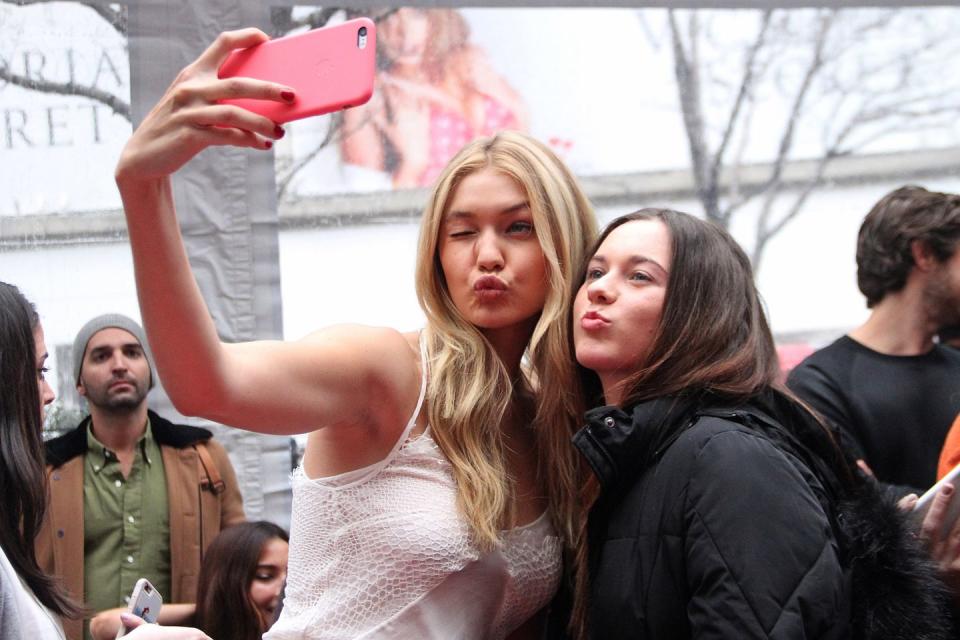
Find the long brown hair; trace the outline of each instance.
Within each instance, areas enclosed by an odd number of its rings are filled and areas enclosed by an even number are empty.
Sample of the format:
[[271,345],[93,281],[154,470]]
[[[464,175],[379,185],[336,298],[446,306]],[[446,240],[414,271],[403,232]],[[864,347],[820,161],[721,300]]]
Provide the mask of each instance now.
[[42,604],[59,615],[72,618],[80,616],[81,609],[71,600],[55,578],[44,573],[37,563],[34,542],[42,525],[46,507],[46,477],[43,461],[42,425],[34,333],[39,324],[39,317],[33,307],[15,286],[0,281],[0,493],[4,501],[3,515],[0,519],[0,546],[15,570]]
[[[790,434],[813,454],[812,470],[831,486],[853,483],[853,476],[827,426],[782,384],[776,348],[754,280],[750,261],[738,243],[720,226],[674,210],[646,208],[613,220],[603,231],[589,255],[588,261],[615,228],[636,220],[658,220],[668,228],[671,245],[671,264],[660,321],[647,357],[625,381],[622,389],[623,407],[662,397],[681,397],[694,404],[734,406],[760,400]],[[586,637],[588,585],[586,522],[582,522],[581,545],[577,549],[575,600],[570,627],[575,637]],[[602,392],[597,375],[581,366],[579,380],[588,406],[602,403]],[[583,490],[583,503],[588,510],[599,494],[599,485],[592,475]],[[578,287],[585,281],[585,267],[579,280]]]
[[198,578],[196,610],[194,624],[212,638],[236,640],[258,640],[274,621],[265,619],[249,597],[250,587],[255,577],[260,556],[266,544],[273,539],[289,540],[285,530],[273,523],[264,521],[238,523],[223,530],[213,540],[205,553]]

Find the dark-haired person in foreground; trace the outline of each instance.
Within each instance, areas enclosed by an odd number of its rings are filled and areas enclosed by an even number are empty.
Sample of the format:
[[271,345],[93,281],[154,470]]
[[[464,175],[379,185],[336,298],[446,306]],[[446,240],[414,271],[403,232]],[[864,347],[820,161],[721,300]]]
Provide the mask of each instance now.
[[[0,281],[0,492],[4,497],[4,507],[0,521],[0,637],[4,640],[24,639],[61,640],[65,637],[60,617],[79,619],[83,611],[69,597],[55,578],[43,572],[36,559],[33,542],[41,525],[46,507],[46,491],[41,436],[44,407],[54,399],[53,391],[45,380],[47,354],[42,326],[35,310],[16,287]],[[208,636],[194,629],[148,625],[138,618],[132,618],[129,625],[137,628],[127,636],[133,640],[211,640]]]
[[845,442],[882,482],[898,486],[896,493],[922,492],[935,482],[940,451],[952,422],[960,411],[960,351],[934,340],[941,328],[960,322],[960,195],[932,192],[917,186],[905,186],[886,195],[869,211],[859,231],[857,250],[857,280],[871,313],[866,322],[831,344],[809,356],[789,374],[788,387],[841,431]]
[[[236,524],[222,531],[208,547],[198,576],[197,603],[164,605],[157,622],[162,625],[187,624],[197,627],[215,639],[258,640],[273,624],[280,608],[288,561],[288,535],[281,527],[266,520]],[[91,620],[90,629],[94,640],[113,640],[121,624],[123,609],[103,611]]]
[[749,260],[733,239],[718,226],[672,210],[646,209],[611,222],[587,264],[572,315],[576,359],[583,368],[582,386],[588,403],[607,405],[587,412],[587,424],[573,440],[594,471],[596,483],[588,523],[587,572],[580,574],[572,625],[573,635],[605,640],[715,638],[840,639],[950,638],[949,595],[895,504],[882,501],[874,482],[841,453],[830,431],[779,384],[776,350],[753,280]]

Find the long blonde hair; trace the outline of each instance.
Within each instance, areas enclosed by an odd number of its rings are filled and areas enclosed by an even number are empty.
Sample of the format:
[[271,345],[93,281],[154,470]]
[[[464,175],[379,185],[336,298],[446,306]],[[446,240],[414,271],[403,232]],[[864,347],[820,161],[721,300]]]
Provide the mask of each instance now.
[[[521,393],[533,391],[536,409],[532,424],[538,453],[537,478],[541,486],[549,487],[549,510],[554,524],[568,547],[574,543],[580,514],[577,504],[582,468],[569,440],[582,414],[569,338],[570,286],[597,231],[592,207],[570,172],[549,148],[528,136],[505,131],[491,138],[481,138],[464,147],[446,166],[426,206],[419,239],[416,280],[418,298],[427,318],[427,345],[430,363],[428,418],[436,441],[452,465],[458,486],[458,502],[480,547],[490,549],[498,544],[500,530],[508,524],[514,510],[513,483],[506,465],[501,425]],[[516,180],[528,197],[535,230],[547,266],[548,286],[545,304],[527,346],[521,380],[515,382],[479,329],[464,319],[450,297],[438,255],[439,230],[451,198],[464,176],[489,166]]]

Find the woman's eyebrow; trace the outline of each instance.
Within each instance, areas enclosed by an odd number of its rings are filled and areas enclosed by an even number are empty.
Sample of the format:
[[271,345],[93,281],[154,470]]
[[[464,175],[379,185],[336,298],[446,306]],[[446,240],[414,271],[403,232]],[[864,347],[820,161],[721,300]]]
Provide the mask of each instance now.
[[[499,215],[507,215],[515,213],[523,209],[529,209],[529,203],[527,200],[523,200],[512,205],[510,205],[499,211]],[[475,212],[468,210],[449,210],[444,217],[446,220],[454,219],[459,219],[472,217]]]
[[[649,264],[654,266],[665,274],[668,274],[667,270],[655,260],[646,256],[639,254],[635,254],[626,259],[627,265],[634,266],[640,264]],[[594,264],[607,265],[608,261],[602,254],[595,254],[590,260],[588,264]]]
[[631,256],[628,260],[629,265],[646,264],[650,264],[656,267],[665,274],[667,273],[667,270],[655,260],[647,256],[638,254]]

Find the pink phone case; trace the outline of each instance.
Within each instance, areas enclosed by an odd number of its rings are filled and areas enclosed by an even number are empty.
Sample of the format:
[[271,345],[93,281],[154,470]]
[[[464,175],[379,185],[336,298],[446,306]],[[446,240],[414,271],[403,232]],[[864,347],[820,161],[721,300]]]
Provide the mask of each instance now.
[[285,84],[296,90],[295,103],[287,104],[266,100],[243,99],[222,101],[237,105],[281,123],[364,104],[372,96],[376,57],[375,24],[367,18],[358,18],[335,26],[322,28],[291,36],[275,39],[250,48],[234,51],[221,66],[217,75],[221,78],[243,76]]

